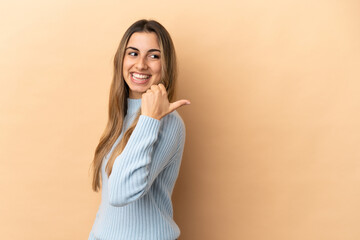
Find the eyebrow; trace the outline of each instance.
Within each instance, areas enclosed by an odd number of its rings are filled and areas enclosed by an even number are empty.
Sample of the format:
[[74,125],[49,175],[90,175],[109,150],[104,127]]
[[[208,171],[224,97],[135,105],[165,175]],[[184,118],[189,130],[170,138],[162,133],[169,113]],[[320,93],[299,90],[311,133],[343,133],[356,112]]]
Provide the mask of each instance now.
[[[124,50],[131,49],[132,49],[136,51],[138,51],[140,50],[134,47],[128,47]],[[149,52],[153,52],[157,51],[158,52],[162,52],[158,49],[151,49],[147,51]]]

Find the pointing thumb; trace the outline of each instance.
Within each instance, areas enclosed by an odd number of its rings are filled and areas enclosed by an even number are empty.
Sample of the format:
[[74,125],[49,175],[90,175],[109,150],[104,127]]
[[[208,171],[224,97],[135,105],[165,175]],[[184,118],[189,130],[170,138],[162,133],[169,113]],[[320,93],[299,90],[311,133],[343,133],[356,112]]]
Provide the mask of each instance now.
[[184,100],[179,100],[175,102],[171,103],[170,104],[169,108],[169,112],[171,112],[184,105],[189,105],[190,103],[190,101],[188,100],[186,100],[182,99]]

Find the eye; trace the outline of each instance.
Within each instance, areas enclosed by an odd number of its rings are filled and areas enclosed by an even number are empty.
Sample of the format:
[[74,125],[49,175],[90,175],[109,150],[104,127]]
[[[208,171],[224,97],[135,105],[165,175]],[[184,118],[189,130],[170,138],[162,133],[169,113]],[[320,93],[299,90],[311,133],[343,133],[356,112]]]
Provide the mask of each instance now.
[[153,54],[149,56],[151,57],[150,58],[156,59],[160,59],[160,56],[157,54]]
[[137,56],[139,54],[135,52],[128,52],[128,55],[131,56]]

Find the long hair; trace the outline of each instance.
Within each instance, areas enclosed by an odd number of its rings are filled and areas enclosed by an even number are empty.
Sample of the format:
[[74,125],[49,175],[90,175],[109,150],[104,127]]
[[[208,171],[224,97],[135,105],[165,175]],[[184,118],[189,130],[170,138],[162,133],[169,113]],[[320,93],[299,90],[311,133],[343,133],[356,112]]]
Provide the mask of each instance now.
[[[155,33],[157,36],[161,53],[161,81],[167,90],[169,101],[172,101],[174,95],[175,85],[177,77],[177,67],[175,49],[171,38],[167,30],[161,24],[156,21],[142,19],[132,24],[123,35],[114,58],[114,69],[109,98],[108,121],[105,129],[96,148],[93,161],[91,166],[93,178],[92,183],[92,189],[97,192],[101,187],[101,169],[102,161],[109,152],[121,133],[125,116],[127,111],[127,99],[129,96],[129,88],[124,79],[123,74],[123,61],[127,44],[133,33],[138,32]],[[109,177],[111,173],[113,165],[117,156],[122,152],[128,141],[139,119],[141,112],[140,109],[133,123],[125,133],[119,143],[115,146],[106,166],[106,172]]]

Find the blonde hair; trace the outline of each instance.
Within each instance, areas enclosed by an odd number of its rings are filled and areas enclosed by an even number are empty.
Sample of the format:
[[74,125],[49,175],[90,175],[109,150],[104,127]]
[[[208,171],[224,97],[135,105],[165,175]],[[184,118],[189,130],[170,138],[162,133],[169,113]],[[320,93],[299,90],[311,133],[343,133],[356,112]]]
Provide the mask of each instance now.
[[[91,166],[93,178],[92,183],[92,189],[97,192],[101,187],[101,167],[103,159],[110,151],[119,136],[120,136],[123,125],[124,118],[127,111],[127,99],[129,96],[129,88],[126,83],[123,76],[123,61],[127,44],[133,33],[140,32],[155,33],[158,39],[161,53],[161,81],[167,89],[169,101],[172,101],[174,95],[175,85],[177,77],[177,67],[175,49],[170,35],[162,25],[156,21],[142,19],[132,24],[123,35],[114,58],[114,69],[109,98],[108,121],[105,129],[96,148],[93,161]],[[115,146],[106,166],[106,172],[109,177],[111,173],[113,165],[117,156],[120,155],[127,143],[139,119],[141,113],[140,109],[133,123],[124,134],[120,142]]]

